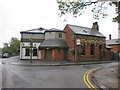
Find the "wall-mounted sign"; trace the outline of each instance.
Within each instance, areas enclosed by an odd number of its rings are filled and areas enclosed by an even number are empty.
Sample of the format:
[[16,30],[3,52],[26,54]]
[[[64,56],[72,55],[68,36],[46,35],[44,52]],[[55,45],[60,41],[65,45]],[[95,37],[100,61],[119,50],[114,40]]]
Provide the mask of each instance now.
[[76,44],[79,45],[80,45],[80,39],[77,39]]

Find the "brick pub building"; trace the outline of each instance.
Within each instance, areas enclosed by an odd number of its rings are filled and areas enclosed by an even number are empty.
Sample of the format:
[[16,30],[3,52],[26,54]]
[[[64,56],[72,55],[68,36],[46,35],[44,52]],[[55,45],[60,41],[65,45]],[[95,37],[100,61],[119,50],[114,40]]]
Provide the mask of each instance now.
[[84,60],[100,60],[109,59],[111,58],[110,55],[111,54],[107,48],[106,47],[106,39],[105,41],[106,37],[104,35],[99,32],[99,27],[97,23],[96,21],[95,24],[94,22],[92,28],[83,27],[74,25],[68,25],[70,24],[66,25],[66,28],[65,26],[64,30],[66,33],[66,40],[69,47],[68,54],[68,59],[73,61]]
[[71,25],[67,24],[64,29],[65,30],[60,30],[53,28],[48,30],[41,28],[33,30],[23,31],[21,33],[21,38],[20,51],[21,51],[20,55],[20,59],[29,59],[48,60],[54,60],[52,61],[61,60],[69,60],[73,61],[92,60],[99,60],[110,59],[110,53],[109,51],[106,47],[106,43],[105,36],[99,32],[99,27],[97,23],[98,22],[94,22],[92,28],[83,27],[74,25]]

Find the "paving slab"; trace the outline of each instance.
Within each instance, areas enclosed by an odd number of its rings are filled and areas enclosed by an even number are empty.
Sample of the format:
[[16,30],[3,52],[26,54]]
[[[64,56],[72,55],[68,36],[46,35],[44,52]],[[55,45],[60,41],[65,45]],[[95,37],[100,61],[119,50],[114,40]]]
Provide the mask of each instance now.
[[118,78],[118,66],[114,66],[112,67],[106,68],[98,70],[94,72],[93,73],[94,77],[93,75],[94,79],[93,77],[93,83],[94,81],[95,85],[101,88],[107,89],[108,88],[114,88],[118,89],[118,85],[119,87],[118,83],[120,82],[118,82],[120,78]]

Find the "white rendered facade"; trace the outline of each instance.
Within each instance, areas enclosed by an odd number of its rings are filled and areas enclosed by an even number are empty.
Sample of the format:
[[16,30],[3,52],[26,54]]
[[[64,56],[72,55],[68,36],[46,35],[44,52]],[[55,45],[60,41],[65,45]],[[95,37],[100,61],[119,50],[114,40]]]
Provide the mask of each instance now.
[[25,60],[34,59],[32,60],[36,59],[34,60],[38,59],[41,59],[41,50],[38,49],[40,48],[38,48],[44,39],[45,35],[44,37],[44,30],[42,29],[43,30],[38,29],[40,30],[37,29],[35,30],[30,30],[21,32],[21,36],[20,49],[20,59],[23,60],[21,59]]

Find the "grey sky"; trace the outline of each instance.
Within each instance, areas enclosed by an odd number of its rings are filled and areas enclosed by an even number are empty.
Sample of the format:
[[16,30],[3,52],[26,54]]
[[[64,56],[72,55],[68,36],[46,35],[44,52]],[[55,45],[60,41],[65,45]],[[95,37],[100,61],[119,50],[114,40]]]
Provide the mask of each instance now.
[[[12,37],[16,37],[20,39],[20,31],[22,31],[37,28],[42,27],[46,29],[54,28],[63,29],[65,29],[64,28],[66,24],[70,24],[82,26],[87,27],[92,27],[92,23],[98,20],[96,20],[93,19],[92,14],[90,10],[92,9],[90,8],[88,8],[86,13],[85,13],[81,16],[77,18],[74,18],[70,15],[68,15],[68,20],[67,22],[63,22],[64,17],[60,18],[58,15],[59,12],[57,6],[56,0],[0,0],[0,47],[4,46],[3,45],[3,42],[9,42],[11,38]],[[107,38],[108,39],[109,34],[112,34],[112,38],[117,38],[118,36],[118,24],[112,22],[112,17],[116,15],[115,14],[114,7],[110,7],[106,12],[108,12],[109,15],[110,16],[105,19],[102,19],[98,21],[98,23],[100,28],[100,32],[104,34]]]

